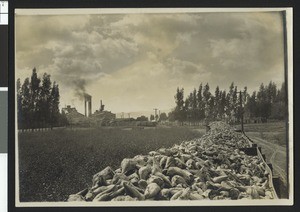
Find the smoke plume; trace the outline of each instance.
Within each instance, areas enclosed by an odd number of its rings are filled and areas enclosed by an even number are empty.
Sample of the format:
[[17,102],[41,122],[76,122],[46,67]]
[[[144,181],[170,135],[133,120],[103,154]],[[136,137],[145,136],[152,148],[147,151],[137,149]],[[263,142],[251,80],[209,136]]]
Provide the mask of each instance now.
[[78,98],[80,99],[78,100],[84,100],[88,94],[86,92],[86,88],[85,90],[86,83],[87,83],[85,79],[77,79],[73,81],[73,84],[75,88],[74,91],[75,92],[74,95]]

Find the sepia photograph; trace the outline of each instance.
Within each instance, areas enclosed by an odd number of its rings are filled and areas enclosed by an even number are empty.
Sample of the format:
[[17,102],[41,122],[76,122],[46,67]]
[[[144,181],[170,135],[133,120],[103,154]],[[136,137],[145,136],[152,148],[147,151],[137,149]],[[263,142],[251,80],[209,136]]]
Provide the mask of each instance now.
[[15,186],[16,207],[89,206],[170,206],[292,205],[294,184],[293,161],[292,36],[292,8],[286,8],[169,8],[139,9],[15,9],[15,16],[15,145]]

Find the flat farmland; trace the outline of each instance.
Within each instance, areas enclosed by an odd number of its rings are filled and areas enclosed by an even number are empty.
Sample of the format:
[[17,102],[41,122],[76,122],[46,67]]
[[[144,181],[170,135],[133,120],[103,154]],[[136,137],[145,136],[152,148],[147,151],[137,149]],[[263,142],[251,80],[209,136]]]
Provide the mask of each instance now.
[[197,130],[186,127],[156,127],[158,128],[136,129],[128,129],[114,128],[100,129],[84,128],[72,129],[66,128],[40,132],[27,132],[19,133],[19,159],[20,201],[40,202],[47,201],[65,201],[69,194],[76,193],[84,188],[91,186],[92,176],[107,166],[114,168],[119,167],[122,159],[140,154],[147,154],[150,150],[155,150],[161,147],[170,147],[183,141],[203,136],[204,130]]
[[274,144],[281,146],[285,148],[287,146],[286,127],[286,123],[284,122],[271,122],[269,123],[250,124],[246,124],[244,127],[244,131],[252,134],[260,138],[268,141]]

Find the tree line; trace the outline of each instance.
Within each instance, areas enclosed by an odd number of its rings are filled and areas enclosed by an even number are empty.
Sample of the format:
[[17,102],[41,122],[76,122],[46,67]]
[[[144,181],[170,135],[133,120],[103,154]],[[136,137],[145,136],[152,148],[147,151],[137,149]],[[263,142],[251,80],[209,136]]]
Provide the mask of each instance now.
[[59,89],[59,85],[54,81],[52,84],[50,75],[46,73],[43,74],[42,79],[38,77],[37,72],[35,67],[32,71],[31,78],[27,77],[22,84],[20,79],[17,79],[16,85],[17,99],[17,109],[18,129],[26,129],[47,128],[51,128],[62,125],[66,120],[64,116],[60,113],[59,108],[60,98]]
[[261,84],[259,90],[254,92],[250,95],[247,91],[247,87],[244,87],[243,90],[238,90],[238,87],[234,85],[233,81],[229,87],[229,91],[222,90],[217,86],[213,94],[210,90],[210,86],[207,82],[203,87],[202,82],[198,89],[194,88],[194,90],[188,94],[186,98],[184,96],[184,88],[178,88],[174,97],[175,99],[176,106],[173,111],[169,113],[169,121],[189,122],[196,123],[196,122],[218,120],[225,120],[232,123],[237,123],[241,121],[242,115],[246,120],[246,122],[251,120],[254,122],[266,122],[270,119],[282,120],[286,117],[287,109],[286,93],[285,84],[282,84],[279,90],[274,82],[270,81],[268,85]]

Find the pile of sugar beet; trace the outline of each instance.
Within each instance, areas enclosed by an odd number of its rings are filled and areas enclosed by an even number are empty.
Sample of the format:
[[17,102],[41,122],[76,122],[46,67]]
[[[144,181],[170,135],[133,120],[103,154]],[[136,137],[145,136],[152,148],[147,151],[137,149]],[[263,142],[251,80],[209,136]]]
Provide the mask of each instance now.
[[274,199],[272,190],[269,186],[269,174],[266,169],[265,164],[258,156],[249,156],[238,149],[250,146],[249,142],[242,133],[237,133],[228,125],[222,122],[212,122],[210,125],[210,130],[205,134],[201,138],[183,142],[170,148],[161,148],[155,151],[148,152],[148,155],[138,155],[132,158],[124,158],[119,169],[114,170],[109,166],[93,176],[91,188],[87,188],[76,194],[69,195],[68,201],[136,201],[140,200],[144,201],[153,200],[200,200],[204,199],[215,200],[260,199]]

